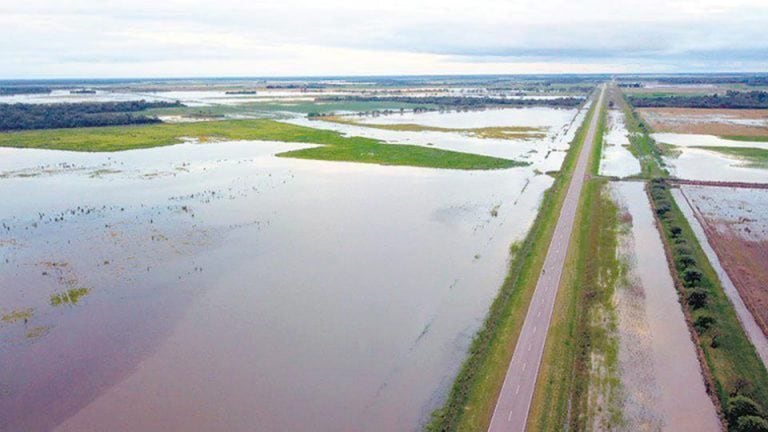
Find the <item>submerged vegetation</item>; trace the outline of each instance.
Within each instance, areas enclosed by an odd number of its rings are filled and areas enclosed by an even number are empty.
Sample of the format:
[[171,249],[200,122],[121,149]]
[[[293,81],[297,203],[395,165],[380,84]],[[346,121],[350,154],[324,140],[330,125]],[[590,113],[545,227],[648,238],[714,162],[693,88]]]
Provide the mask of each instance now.
[[479,138],[498,139],[538,139],[546,137],[546,128],[536,127],[516,126],[501,126],[474,128],[450,128],[408,123],[397,123],[391,124],[369,123],[358,122],[352,119],[340,116],[325,116],[321,120],[337,123],[378,129],[395,131],[416,132],[428,131],[433,132],[449,132],[460,133]]
[[432,413],[432,418],[426,429],[430,431],[471,431],[486,430],[490,421],[523,321],[548,249],[540,246],[550,243],[570,182],[579,151],[584,145],[585,134],[595,110],[594,105],[577,132],[554,183],[544,194],[535,220],[523,242],[514,244],[511,249],[512,258],[509,267],[509,272],[487,314],[483,324],[474,337],[465,360],[454,382],[444,406]]
[[78,303],[81,298],[90,293],[90,289],[85,287],[81,287],[79,288],[73,288],[63,292],[52,294],[50,297],[50,302],[51,306],[74,305]]
[[625,119],[625,125],[629,134],[630,145],[628,149],[639,161],[641,168],[641,177],[646,179],[667,177],[668,173],[664,166],[662,154],[656,144],[655,140],[650,136],[651,131],[645,122],[643,122],[638,113],[630,105],[622,94],[617,94],[617,90],[611,89],[612,100],[617,104],[624,113]]
[[[685,312],[705,360],[704,366],[708,371],[715,388],[710,388],[723,408],[727,411],[737,397],[748,398],[765,410],[768,399],[768,372],[745,333],[728,298],[723,290],[716,273],[709,262],[688,222],[672,196],[668,183],[661,179],[656,179],[649,184],[649,194],[662,234],[671,269],[675,275],[675,282]],[[728,418],[729,430],[739,430],[740,419]]]
[[693,148],[698,148],[703,150],[712,151],[737,158],[744,161],[747,166],[757,168],[768,168],[768,150],[764,149],[756,148],[726,147],[702,147],[696,146]]
[[584,98],[572,97],[561,97],[549,99],[519,98],[486,97],[476,96],[353,96],[335,96],[317,99],[322,102],[338,102],[342,101],[365,102],[394,102],[424,105],[425,104],[446,107],[459,107],[474,108],[498,106],[513,107],[524,107],[541,106],[575,108],[584,102]]
[[224,140],[259,140],[316,144],[321,146],[281,153],[277,156],[307,159],[312,159],[437,168],[466,169],[500,169],[526,165],[527,163],[513,160],[412,145],[386,144],[378,140],[359,137],[347,137],[337,132],[300,126],[264,119],[252,120],[239,120],[133,126],[65,129],[0,133],[0,147],[36,148],[78,151],[117,151],[162,146],[182,143],[182,137],[193,138],[203,141]]

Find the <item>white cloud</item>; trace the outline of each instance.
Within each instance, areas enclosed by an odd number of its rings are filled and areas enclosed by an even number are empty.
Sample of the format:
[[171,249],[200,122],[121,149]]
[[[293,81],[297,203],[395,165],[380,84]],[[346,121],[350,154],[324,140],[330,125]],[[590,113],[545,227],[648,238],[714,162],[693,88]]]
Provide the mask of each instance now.
[[470,2],[454,0],[356,0],[211,1],[183,0],[85,1],[28,0],[24,2],[0,0],[0,77],[104,76],[307,75],[429,73],[508,73],[724,70],[765,70],[768,66],[768,34],[763,30],[768,20],[768,4],[762,0],[644,0],[477,0]]

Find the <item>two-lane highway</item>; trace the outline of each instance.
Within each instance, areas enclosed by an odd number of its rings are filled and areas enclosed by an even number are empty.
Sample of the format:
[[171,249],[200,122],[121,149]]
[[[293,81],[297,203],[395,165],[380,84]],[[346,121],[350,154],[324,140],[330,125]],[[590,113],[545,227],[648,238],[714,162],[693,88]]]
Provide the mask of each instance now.
[[606,86],[602,85],[597,100],[594,114],[591,119],[563,205],[536,287],[503,384],[489,428],[490,432],[513,431],[524,431],[526,425],[555,301],[563,270],[583,184],[587,175],[587,167],[594,143]]

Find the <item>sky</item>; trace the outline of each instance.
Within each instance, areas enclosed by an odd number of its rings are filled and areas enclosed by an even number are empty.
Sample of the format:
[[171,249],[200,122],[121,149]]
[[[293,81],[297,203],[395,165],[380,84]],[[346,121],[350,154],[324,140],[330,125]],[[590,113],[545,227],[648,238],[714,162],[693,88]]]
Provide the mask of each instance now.
[[768,0],[357,0],[277,0],[271,1],[195,0],[0,0],[0,79],[53,78],[180,77],[231,76],[292,76],[454,74],[600,73],[745,72],[768,71]]

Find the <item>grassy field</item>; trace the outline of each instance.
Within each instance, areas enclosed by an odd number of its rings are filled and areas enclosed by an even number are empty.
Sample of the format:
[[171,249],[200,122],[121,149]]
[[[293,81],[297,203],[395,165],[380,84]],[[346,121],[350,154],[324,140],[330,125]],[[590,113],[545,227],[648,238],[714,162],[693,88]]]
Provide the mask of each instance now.
[[745,395],[762,405],[763,409],[768,409],[768,374],[741,326],[732,305],[725,294],[716,273],[699,244],[688,222],[673,198],[667,184],[662,179],[650,183],[650,195],[661,230],[667,254],[673,264],[672,268],[683,307],[691,322],[706,360],[706,365],[714,382],[714,391],[722,407],[727,407],[729,400],[737,395]]
[[0,134],[0,147],[34,148],[76,151],[117,151],[170,145],[179,143],[181,137],[193,137],[202,141],[219,140],[260,140],[320,144],[323,146],[281,153],[277,156],[307,159],[313,159],[438,168],[465,169],[499,169],[526,165],[527,163],[505,159],[418,146],[385,144],[377,140],[358,137],[346,137],[337,132],[300,126],[264,119],[252,120],[237,120],[131,126],[62,129],[18,132]]
[[545,192],[536,218],[524,241],[511,247],[512,256],[508,274],[481,327],[473,339],[467,356],[455,380],[447,400],[442,408],[435,411],[426,429],[432,431],[481,431],[487,429],[527,310],[548,249],[541,246],[549,244],[570,182],[578,153],[582,147],[587,126],[594,114],[594,106],[580,127],[552,187]]
[[329,116],[321,118],[322,120],[337,123],[385,130],[417,132],[425,131],[462,133],[478,138],[501,139],[540,139],[546,137],[546,128],[517,126],[519,127],[501,127],[463,128],[448,128],[409,123],[393,124],[384,124],[366,123],[358,122],[353,119],[337,116]]
[[728,156],[732,156],[745,161],[747,166],[758,168],[768,168],[768,150],[764,149],[754,148],[722,147],[700,147],[696,147],[704,150],[717,152]]

